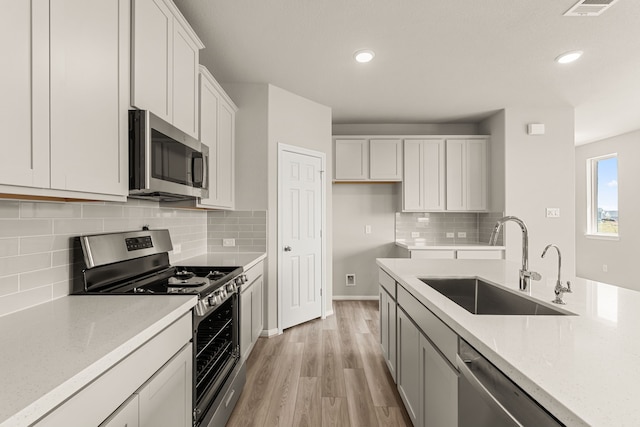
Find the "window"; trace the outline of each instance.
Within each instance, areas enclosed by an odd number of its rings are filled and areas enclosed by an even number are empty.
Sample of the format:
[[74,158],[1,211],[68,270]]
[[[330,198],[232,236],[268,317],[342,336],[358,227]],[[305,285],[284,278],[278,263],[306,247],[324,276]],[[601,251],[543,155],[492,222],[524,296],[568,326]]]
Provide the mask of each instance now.
[[587,159],[588,205],[588,227],[587,234],[606,237],[617,237],[619,232],[618,188],[618,165],[617,154],[611,154],[609,155]]

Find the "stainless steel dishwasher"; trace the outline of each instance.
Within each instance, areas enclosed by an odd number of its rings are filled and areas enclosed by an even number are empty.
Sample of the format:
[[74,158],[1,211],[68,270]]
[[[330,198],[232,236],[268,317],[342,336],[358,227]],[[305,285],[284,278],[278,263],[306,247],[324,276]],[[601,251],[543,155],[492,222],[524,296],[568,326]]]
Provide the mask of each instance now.
[[563,425],[465,341],[460,338],[459,343],[459,353],[457,357],[457,364],[460,372],[458,394],[458,411],[459,427],[475,427],[532,426],[538,427]]

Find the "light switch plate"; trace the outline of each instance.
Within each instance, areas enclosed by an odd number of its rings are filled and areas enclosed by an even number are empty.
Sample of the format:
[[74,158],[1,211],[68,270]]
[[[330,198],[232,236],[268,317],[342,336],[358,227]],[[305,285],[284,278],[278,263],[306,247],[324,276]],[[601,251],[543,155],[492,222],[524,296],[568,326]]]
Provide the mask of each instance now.
[[223,239],[223,246],[226,247],[231,247],[235,246],[235,239]]
[[411,236],[412,238],[416,238],[420,237],[420,233],[418,232],[411,232]]
[[466,232],[458,232],[457,235],[458,238],[466,238],[467,236],[466,237]]
[[455,233],[453,232],[447,232],[446,234],[446,238],[454,238]]

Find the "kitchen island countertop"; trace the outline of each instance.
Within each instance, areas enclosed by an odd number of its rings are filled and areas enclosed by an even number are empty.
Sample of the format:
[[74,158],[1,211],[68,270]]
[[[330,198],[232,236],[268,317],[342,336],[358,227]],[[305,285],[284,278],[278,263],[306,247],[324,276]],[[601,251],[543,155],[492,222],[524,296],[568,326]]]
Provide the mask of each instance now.
[[[564,294],[565,305],[559,307],[577,315],[553,316],[473,315],[424,283],[418,278],[439,277],[477,277],[517,292],[519,263],[501,260],[452,260],[378,259],[377,264],[460,336],[466,340],[550,412],[566,425],[621,426],[640,426],[640,408],[638,401],[640,390],[640,292],[580,278],[570,277],[573,293]],[[541,270],[534,266],[543,276],[542,281],[533,281],[527,297],[557,307],[549,302],[554,296],[553,290],[557,276],[557,270]]]

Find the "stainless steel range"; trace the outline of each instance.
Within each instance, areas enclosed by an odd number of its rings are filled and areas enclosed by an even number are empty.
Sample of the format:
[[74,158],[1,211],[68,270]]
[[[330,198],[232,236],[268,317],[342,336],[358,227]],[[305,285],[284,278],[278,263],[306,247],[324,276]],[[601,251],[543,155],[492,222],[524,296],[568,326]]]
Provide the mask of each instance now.
[[91,235],[79,237],[83,255],[82,279],[77,282],[74,293],[93,294],[116,294],[129,295],[138,294],[159,295],[192,294],[199,298],[193,314],[194,382],[193,423],[195,427],[211,427],[225,424],[242,390],[246,376],[244,364],[240,364],[239,334],[238,287],[246,280],[242,267],[175,267],[170,265],[168,252],[173,248],[168,230],[144,230],[139,231]]

